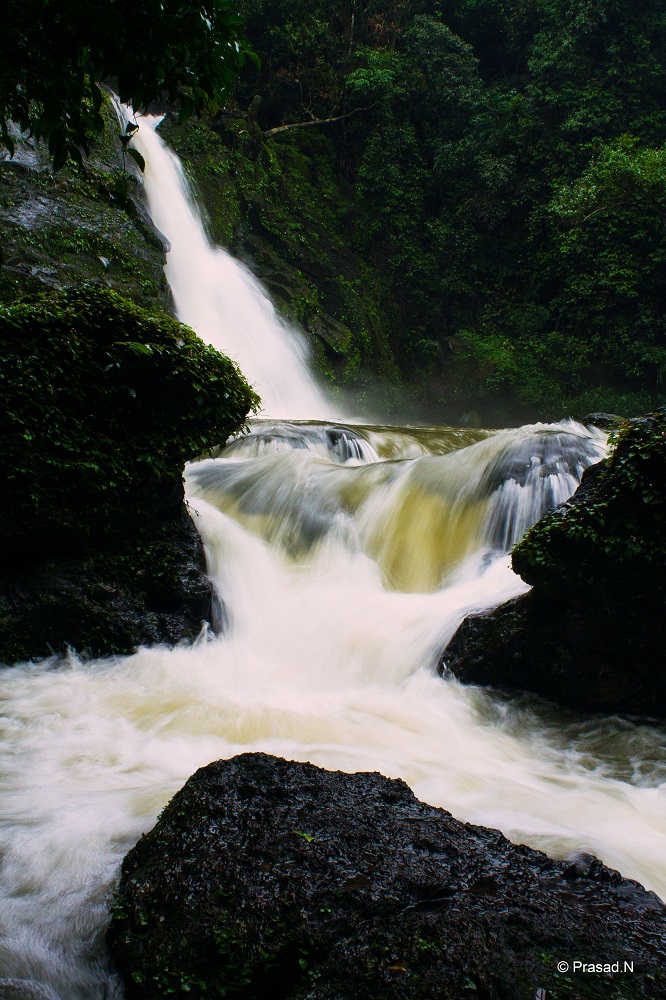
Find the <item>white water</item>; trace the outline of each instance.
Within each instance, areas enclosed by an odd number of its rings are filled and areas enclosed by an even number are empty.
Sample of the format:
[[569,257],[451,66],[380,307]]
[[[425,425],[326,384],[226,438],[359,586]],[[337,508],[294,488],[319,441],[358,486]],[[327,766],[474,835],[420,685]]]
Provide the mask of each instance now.
[[153,222],[171,244],[165,269],[178,318],[193,329],[205,341],[235,360],[262,399],[263,413],[276,417],[332,418],[336,411],[319,390],[308,370],[306,346],[299,331],[290,327],[279,318],[266,292],[251,272],[222,248],[214,246],[209,239],[179,160],[165,145],[155,130],[162,118],[145,116],[138,119],[141,127],[132,142],[145,158],[144,191]]
[[[0,777],[3,809],[0,825],[0,975],[34,979],[51,986],[63,1000],[109,1000],[120,995],[101,948],[110,890],[122,857],[197,766],[247,750],[260,750],[347,771],[372,770],[404,778],[422,799],[561,857],[577,849],[591,852],[666,896],[664,769],[658,729],[617,720],[576,720],[557,712],[502,699],[434,675],[436,659],[465,613],[494,605],[526,589],[509,568],[506,548],[544,508],[571,493],[583,469],[603,455],[604,436],[572,423],[499,432],[374,428],[259,421],[251,438],[238,440],[221,458],[191,465],[187,484],[193,518],[204,539],[226,633],[189,647],[141,649],[133,656],[83,665],[75,659],[14,667],[4,672],[0,724]],[[143,148],[154,192],[170,184],[170,210],[197,234],[175,164],[149,133]],[[213,286],[199,285],[201,317],[212,316],[224,292],[215,268]],[[261,355],[265,327],[249,325],[245,334],[258,339],[248,357]],[[302,386],[300,362],[289,376]]]

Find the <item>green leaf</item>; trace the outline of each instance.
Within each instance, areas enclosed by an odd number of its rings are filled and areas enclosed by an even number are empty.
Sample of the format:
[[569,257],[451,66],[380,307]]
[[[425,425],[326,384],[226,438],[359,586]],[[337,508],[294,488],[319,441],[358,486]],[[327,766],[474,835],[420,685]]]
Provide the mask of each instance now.
[[190,97],[186,95],[181,95],[181,105],[179,115],[179,122],[182,123],[192,116],[194,109],[194,103]]
[[69,143],[67,148],[70,156],[78,165],[83,166],[83,159],[81,149],[74,143]]
[[131,148],[127,150],[128,155],[135,161],[141,171],[144,172],[146,164],[145,165],[145,160],[141,153],[137,149]]
[[136,354],[153,354],[152,348],[150,345],[138,342],[116,342],[116,345],[127,348]]
[[53,153],[53,169],[54,173],[58,172],[66,163],[68,156],[68,149],[66,143],[61,143],[54,148]]

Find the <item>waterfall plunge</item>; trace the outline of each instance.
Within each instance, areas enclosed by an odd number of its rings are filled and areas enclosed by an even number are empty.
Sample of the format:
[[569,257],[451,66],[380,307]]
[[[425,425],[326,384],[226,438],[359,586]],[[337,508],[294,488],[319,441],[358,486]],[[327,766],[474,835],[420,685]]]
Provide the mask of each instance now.
[[327,402],[308,371],[306,346],[300,333],[281,320],[262,286],[249,270],[222,248],[214,246],[206,234],[200,213],[179,160],[165,145],[156,130],[162,117],[143,116],[132,141],[145,160],[144,191],[153,222],[170,243],[165,271],[171,290],[178,319],[189,326],[205,341],[234,360],[262,398],[262,415],[290,418],[330,419],[336,416],[334,406]]

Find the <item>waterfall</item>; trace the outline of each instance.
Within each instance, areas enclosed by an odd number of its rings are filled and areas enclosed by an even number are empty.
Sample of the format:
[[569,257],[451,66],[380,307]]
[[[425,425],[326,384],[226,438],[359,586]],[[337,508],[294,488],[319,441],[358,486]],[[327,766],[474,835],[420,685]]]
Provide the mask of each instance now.
[[205,341],[235,361],[261,397],[264,414],[275,417],[334,418],[337,411],[318,388],[308,369],[308,354],[302,334],[279,317],[265,290],[251,272],[225,250],[211,243],[180,161],[165,145],[156,130],[162,117],[144,116],[139,118],[140,126],[132,141],[145,160],[144,192],[153,222],[170,244],[165,270],[178,319],[189,326]]
[[[220,458],[195,463],[187,472],[188,494],[192,503],[200,496],[281,551],[301,560],[327,539],[373,558],[387,588],[405,593],[429,593],[441,588],[465,558],[480,550],[505,555],[528,528],[550,508],[571,496],[585,469],[605,454],[605,435],[570,421],[560,424],[531,426],[484,435],[476,443],[441,454],[435,449],[411,458],[410,440],[403,441],[400,461],[381,461],[372,443],[372,429],[321,425],[271,425],[233,443]],[[400,445],[395,441],[393,455],[401,453]],[[429,437],[421,431],[422,448]]]
[[[252,749],[347,771],[370,770],[406,780],[421,799],[558,857],[585,850],[666,897],[665,816],[660,794],[662,729],[615,719],[580,719],[534,702],[506,698],[435,675],[437,658],[466,614],[492,607],[528,589],[511,571],[508,552],[515,539],[549,507],[571,495],[584,470],[605,453],[605,435],[570,421],[500,431],[348,425],[333,419],[306,370],[304,353],[249,273],[207,240],[177,160],[154,133],[155,120],[142,122],[138,143],[147,161],[145,189],[154,222],[173,243],[166,268],[179,315],[211,343],[235,357],[259,389],[275,419],[262,420],[215,458],[193,463],[185,470],[189,508],[205,544],[209,572],[218,598],[220,635],[205,634],[192,646],[142,648],[130,656],[83,663],[74,655],[5,670],[0,721],[0,777],[3,809],[0,830],[0,975],[38,981],[62,1000],[118,1000],[123,994],[102,947],[112,892],[122,858],[191,774],[202,765]],[[311,422],[276,419],[283,413],[307,415]]]

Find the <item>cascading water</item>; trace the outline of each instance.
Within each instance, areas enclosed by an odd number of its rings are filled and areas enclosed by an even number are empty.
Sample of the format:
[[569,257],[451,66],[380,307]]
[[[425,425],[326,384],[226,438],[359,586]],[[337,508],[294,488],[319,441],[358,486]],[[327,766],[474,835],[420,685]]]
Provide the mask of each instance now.
[[542,425],[501,432],[446,454],[431,453],[397,461],[380,461],[367,430],[326,426],[272,426],[268,435],[263,428],[231,445],[222,458],[193,464],[188,474],[189,494],[203,497],[284,552],[299,560],[326,537],[344,538],[348,547],[368,555],[379,565],[385,586],[404,592],[429,592],[441,588],[463,558],[483,548],[505,553],[546,510],[571,496],[585,468],[604,454],[605,436],[571,423],[558,425]]
[[280,320],[270,299],[252,273],[223,249],[212,245],[207,235],[197,206],[179,160],[165,145],[156,131],[161,117],[146,116],[139,119],[141,126],[132,142],[145,158],[144,189],[151,217],[170,244],[166,272],[178,318],[192,328],[202,339],[233,359],[254,385],[261,397],[264,412],[276,417],[330,418],[335,415],[335,407],[325,400],[309,372],[305,345],[300,334]]
[[[0,974],[45,983],[62,1000],[112,1000],[123,995],[104,957],[103,939],[112,887],[121,859],[176,790],[202,764],[252,748],[347,771],[374,770],[404,778],[422,799],[560,857],[584,849],[666,896],[664,776],[659,750],[663,731],[624,720],[586,720],[435,677],[435,661],[466,612],[494,606],[526,589],[509,567],[508,547],[547,507],[571,494],[584,469],[604,455],[604,435],[571,422],[496,432],[437,428],[397,428],[262,419],[216,458],[194,463],[186,470],[190,510],[204,540],[224,631],[189,647],[140,649],[134,656],[83,664],[75,658],[15,666],[4,673],[0,747],[3,806],[0,828]],[[211,342],[233,353],[235,316],[248,317],[232,296],[253,298],[274,325],[274,315],[244,270],[225,288],[223,274],[237,265],[206,242],[174,159],[148,129],[141,143],[147,162],[147,189],[154,220],[173,240],[168,271],[179,313]],[[270,380],[251,361],[268,355],[260,349],[266,328],[249,322],[243,335],[257,338],[236,356],[271,401],[270,410],[321,416],[322,401],[302,366],[302,356],[283,345],[271,357],[296,394],[270,396]],[[194,254],[177,248],[181,233],[191,233],[201,267],[189,269]]]

